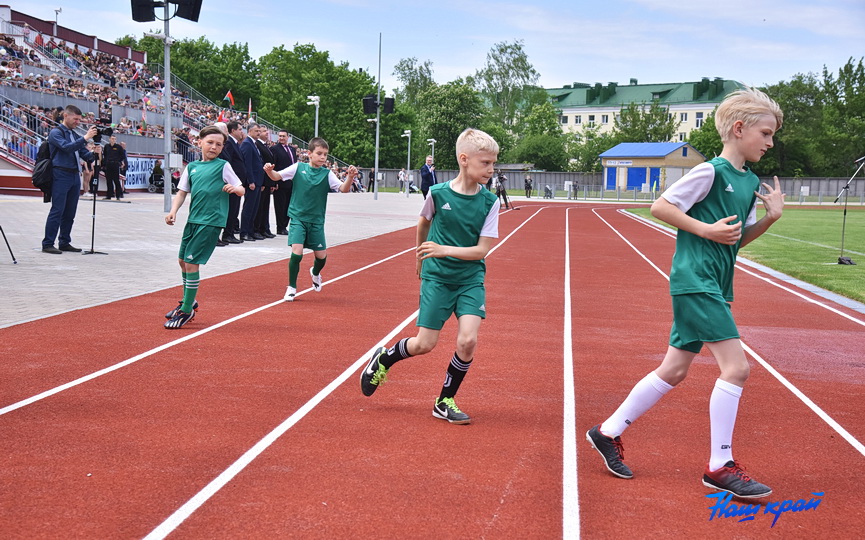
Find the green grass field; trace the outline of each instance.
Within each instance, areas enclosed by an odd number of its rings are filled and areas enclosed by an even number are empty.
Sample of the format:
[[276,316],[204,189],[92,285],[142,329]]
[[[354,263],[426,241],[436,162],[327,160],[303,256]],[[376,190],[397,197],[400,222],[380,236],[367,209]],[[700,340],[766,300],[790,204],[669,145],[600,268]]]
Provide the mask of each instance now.
[[[865,302],[865,207],[849,207],[847,213],[844,255],[849,257],[858,264],[854,266],[836,264],[840,255],[843,212],[842,206],[805,207],[787,206],[781,219],[772,226],[768,232],[741,250],[739,255],[788,275],[860,302]],[[652,219],[647,208],[629,210],[638,215]],[[758,219],[763,215],[762,209],[758,206]]]

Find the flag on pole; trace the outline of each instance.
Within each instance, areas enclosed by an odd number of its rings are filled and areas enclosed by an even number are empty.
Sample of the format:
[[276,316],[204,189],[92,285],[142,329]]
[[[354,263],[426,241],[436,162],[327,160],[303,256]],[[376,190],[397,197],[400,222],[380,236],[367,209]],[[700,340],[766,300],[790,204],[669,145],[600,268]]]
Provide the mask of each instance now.
[[218,114],[217,122],[224,122],[226,121],[226,117],[223,109],[220,109],[219,116]]
[[249,100],[248,111],[248,116],[251,117],[252,115],[252,101],[250,96]]
[[226,95],[223,99],[223,101],[227,100],[229,101],[231,106],[233,107],[235,105],[235,101],[233,96],[231,92],[231,90],[229,90]]
[[140,75],[140,68],[137,68],[132,78],[131,77],[131,81],[135,81],[139,79]]
[[147,123],[146,104],[142,109],[142,121],[141,123],[142,129],[146,129]]

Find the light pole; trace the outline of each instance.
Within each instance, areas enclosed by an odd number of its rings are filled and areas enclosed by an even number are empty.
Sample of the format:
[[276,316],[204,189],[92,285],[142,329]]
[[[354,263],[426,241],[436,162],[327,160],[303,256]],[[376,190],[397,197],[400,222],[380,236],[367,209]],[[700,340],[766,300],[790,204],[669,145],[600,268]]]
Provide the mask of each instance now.
[[55,14],[55,26],[59,25],[58,24],[58,17],[61,12],[62,14],[62,7],[58,7],[58,8],[54,10]]
[[307,105],[315,105],[315,113],[314,136],[318,137],[319,110],[320,104],[320,96],[307,96],[308,101]]
[[433,138],[429,138],[431,139],[427,139],[427,143],[431,146],[431,155],[434,161],[435,144],[437,141]]
[[411,139],[412,130],[404,130],[402,137],[408,137],[407,161],[406,172],[405,185],[406,197],[410,196],[409,195],[410,177],[410,171]]

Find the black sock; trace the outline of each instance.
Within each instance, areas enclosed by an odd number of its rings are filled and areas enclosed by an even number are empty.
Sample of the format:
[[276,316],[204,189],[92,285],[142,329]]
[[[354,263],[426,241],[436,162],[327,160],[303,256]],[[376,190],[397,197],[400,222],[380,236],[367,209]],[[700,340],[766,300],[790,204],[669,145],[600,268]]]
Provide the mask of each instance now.
[[379,359],[379,363],[388,369],[397,362],[403,359],[411,357],[412,355],[408,353],[407,345],[409,338],[404,338],[398,342],[392,347]]
[[439,399],[447,398],[448,397],[453,398],[456,394],[470,366],[472,361],[463,362],[455,352],[447,369],[447,375]]

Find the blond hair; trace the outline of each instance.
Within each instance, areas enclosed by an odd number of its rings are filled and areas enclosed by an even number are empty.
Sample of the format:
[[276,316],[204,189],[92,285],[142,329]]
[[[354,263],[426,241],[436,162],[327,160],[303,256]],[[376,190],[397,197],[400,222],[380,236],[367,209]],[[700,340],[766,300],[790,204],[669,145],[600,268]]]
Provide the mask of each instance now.
[[487,133],[477,129],[471,128],[467,128],[458,137],[455,145],[456,153],[458,160],[460,154],[470,154],[480,152],[490,152],[498,154],[499,150],[499,146],[495,140]]
[[723,143],[728,142],[732,133],[733,125],[738,121],[742,121],[745,126],[753,126],[762,115],[770,115],[774,117],[777,125],[776,131],[781,128],[783,121],[783,113],[778,104],[763,92],[757,89],[746,87],[746,88],[733,92],[726,97],[719,106],[715,114],[716,128]]

